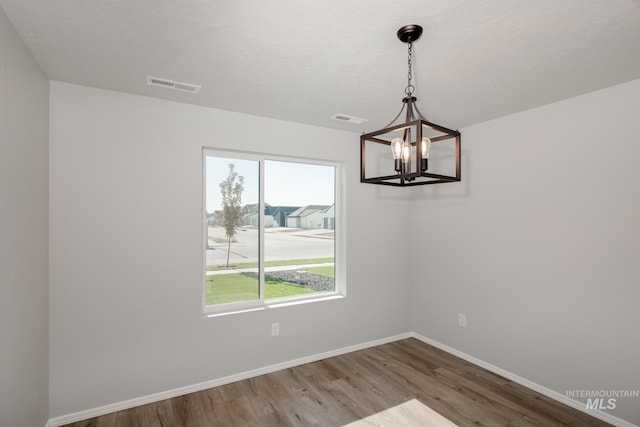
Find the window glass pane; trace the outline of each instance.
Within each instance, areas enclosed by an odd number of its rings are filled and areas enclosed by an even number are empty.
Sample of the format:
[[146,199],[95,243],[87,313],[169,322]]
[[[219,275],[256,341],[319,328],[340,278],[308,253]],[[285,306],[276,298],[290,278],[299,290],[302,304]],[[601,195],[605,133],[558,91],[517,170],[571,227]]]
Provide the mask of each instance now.
[[334,235],[335,225],[335,167],[329,166],[267,160],[265,162],[264,187],[265,215],[265,298],[270,299],[291,297],[335,291],[334,267],[335,253]]
[[207,232],[205,306],[223,304],[260,300],[260,290],[258,270],[259,252],[258,208],[259,204],[259,162],[252,160],[206,156],[206,164],[205,198],[207,217]]

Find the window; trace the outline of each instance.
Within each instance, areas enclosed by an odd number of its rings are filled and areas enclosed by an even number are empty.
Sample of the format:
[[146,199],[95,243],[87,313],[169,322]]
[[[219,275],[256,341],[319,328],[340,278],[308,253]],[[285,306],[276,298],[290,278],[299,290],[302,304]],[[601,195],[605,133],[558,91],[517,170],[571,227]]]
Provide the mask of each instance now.
[[305,301],[344,294],[341,277],[342,271],[340,238],[341,210],[339,192],[340,167],[338,163],[279,158],[204,149],[204,203],[205,207],[204,246],[204,312],[209,313],[235,311],[298,301]]

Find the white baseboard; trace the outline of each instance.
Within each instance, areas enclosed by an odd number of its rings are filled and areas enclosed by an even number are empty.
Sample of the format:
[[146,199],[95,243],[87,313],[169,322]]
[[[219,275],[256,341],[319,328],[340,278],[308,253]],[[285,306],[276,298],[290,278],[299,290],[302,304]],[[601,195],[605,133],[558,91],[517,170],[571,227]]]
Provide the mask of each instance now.
[[277,371],[360,350],[412,337],[411,332],[371,341],[285,362],[225,377],[149,395],[78,412],[49,419],[45,427],[57,427],[118,411],[132,408],[138,406],[176,397],[191,393],[196,392]]
[[469,355],[439,342],[413,332],[409,332],[377,340],[367,342],[277,364],[221,378],[128,400],[49,419],[45,427],[56,427],[126,409],[192,393],[273,372],[372,347],[412,337],[490,371],[566,405],[581,411],[618,427],[639,427],[631,423],[599,410],[586,410],[585,404],[526,379]]
[[552,399],[618,427],[639,427],[635,425],[610,414],[599,410],[587,410],[585,404],[570,398],[562,394],[552,390],[505,370],[455,349],[439,342],[413,332],[410,336],[433,346],[492,372],[521,385],[535,391]]

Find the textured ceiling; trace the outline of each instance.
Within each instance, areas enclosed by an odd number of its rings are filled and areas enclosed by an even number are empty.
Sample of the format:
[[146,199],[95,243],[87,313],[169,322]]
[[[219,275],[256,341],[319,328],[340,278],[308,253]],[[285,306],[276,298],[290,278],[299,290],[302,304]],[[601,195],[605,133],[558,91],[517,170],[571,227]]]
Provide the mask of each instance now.
[[[374,130],[388,123],[400,109],[406,83],[407,46],[396,39],[397,28],[409,23],[421,24],[425,30],[421,39],[414,44],[414,75],[419,108],[430,120],[454,129],[634,79],[640,78],[640,0],[377,0],[273,0],[269,1],[149,0],[0,0],[0,4],[50,79],[115,90],[357,132]],[[199,94],[190,94],[146,85],[146,75],[203,85]],[[355,125],[329,120],[336,112],[369,119],[367,123]]]

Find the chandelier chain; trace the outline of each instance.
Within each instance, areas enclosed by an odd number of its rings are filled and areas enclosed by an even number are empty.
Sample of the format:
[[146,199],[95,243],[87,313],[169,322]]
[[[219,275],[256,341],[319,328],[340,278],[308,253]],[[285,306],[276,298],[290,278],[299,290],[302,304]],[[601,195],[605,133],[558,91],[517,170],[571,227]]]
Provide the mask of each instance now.
[[408,42],[408,76],[407,74],[408,81],[407,85],[405,89],[405,94],[406,92],[407,96],[411,97],[415,89],[415,87],[412,83],[412,57],[413,55],[412,42],[410,39]]

